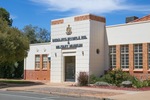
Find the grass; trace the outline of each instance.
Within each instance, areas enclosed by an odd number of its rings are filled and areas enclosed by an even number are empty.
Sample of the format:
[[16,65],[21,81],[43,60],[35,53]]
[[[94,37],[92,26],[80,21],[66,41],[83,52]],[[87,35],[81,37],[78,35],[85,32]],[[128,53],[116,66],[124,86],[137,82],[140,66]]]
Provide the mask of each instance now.
[[29,84],[34,83],[34,82],[22,80],[9,79],[0,79],[0,83],[4,83],[17,84]]

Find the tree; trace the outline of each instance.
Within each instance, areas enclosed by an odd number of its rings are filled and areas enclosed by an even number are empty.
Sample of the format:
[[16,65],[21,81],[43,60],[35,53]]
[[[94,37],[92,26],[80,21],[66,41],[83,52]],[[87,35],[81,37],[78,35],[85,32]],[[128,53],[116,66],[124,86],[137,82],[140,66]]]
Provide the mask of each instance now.
[[[24,57],[28,56],[27,55],[27,52],[29,48],[29,41],[27,37],[23,35],[23,33],[19,30],[17,28],[10,26],[12,25],[12,21],[9,16],[9,14],[4,8],[0,8],[0,78],[12,78],[16,77],[17,78],[21,78],[23,73],[23,63]],[[20,66],[15,66],[15,64],[16,63]]]
[[15,62],[23,60],[25,56],[26,58],[27,54],[27,50],[29,49],[29,45],[28,38],[21,33],[22,32],[17,29],[18,28],[10,27],[8,26],[6,21],[3,21],[1,18],[0,21],[0,63],[7,62]]
[[23,30],[23,34],[28,37],[28,38],[31,44],[32,43],[37,43],[35,31],[35,29],[32,25],[28,25],[24,27]]
[[12,26],[12,23],[13,21],[10,17],[9,11],[8,13],[4,8],[0,8],[0,19],[1,17],[3,21],[7,21],[8,25],[11,26]]
[[32,43],[38,43],[49,42],[50,40],[50,34],[46,29],[38,27],[38,26],[27,25],[23,28],[22,32],[23,30],[24,35],[28,37],[31,44]]

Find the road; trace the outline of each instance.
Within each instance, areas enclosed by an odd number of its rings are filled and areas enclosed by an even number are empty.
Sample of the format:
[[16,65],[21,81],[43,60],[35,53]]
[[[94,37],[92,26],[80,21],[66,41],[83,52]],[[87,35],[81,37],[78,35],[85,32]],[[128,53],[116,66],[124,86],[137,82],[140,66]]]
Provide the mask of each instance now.
[[28,92],[14,91],[0,91],[0,100],[97,100],[95,99],[81,98],[74,97],[60,96],[53,95],[49,94],[36,93],[32,92]]

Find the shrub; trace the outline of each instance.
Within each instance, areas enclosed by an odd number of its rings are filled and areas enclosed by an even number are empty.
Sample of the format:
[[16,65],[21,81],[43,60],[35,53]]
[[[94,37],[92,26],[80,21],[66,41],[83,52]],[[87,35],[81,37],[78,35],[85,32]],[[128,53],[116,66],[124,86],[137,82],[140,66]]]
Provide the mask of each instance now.
[[88,72],[80,72],[78,78],[78,85],[83,86],[87,86],[88,84],[88,77],[89,77],[87,73]]
[[99,79],[101,78],[94,76],[96,75],[90,75],[89,82],[91,84],[93,84],[101,80]]
[[150,80],[144,80],[144,82],[147,82],[147,85],[150,86]]
[[148,81],[146,80],[144,81],[143,82],[143,87],[148,87],[149,85]]
[[[113,85],[119,86],[123,85],[124,86],[132,86],[136,88],[138,88],[150,86],[150,80],[147,80],[141,81],[137,78],[133,76],[128,73],[125,72],[120,69],[114,69],[116,70],[112,70],[108,72],[103,76],[100,78],[97,77],[93,75],[90,76],[90,83],[100,84],[100,85],[102,84],[103,86],[103,83],[99,83],[101,81],[102,82],[106,82]],[[128,84],[131,82],[133,84]],[[95,82],[99,82],[97,83]]]
[[143,86],[143,82],[139,80],[137,81],[133,84],[133,87],[138,88],[144,87]]
[[102,80],[111,84],[116,84],[114,85],[120,86],[123,81],[126,81],[132,78],[131,77],[129,74],[129,73],[124,72],[120,69],[116,69],[111,71],[110,71],[105,75],[102,77]]

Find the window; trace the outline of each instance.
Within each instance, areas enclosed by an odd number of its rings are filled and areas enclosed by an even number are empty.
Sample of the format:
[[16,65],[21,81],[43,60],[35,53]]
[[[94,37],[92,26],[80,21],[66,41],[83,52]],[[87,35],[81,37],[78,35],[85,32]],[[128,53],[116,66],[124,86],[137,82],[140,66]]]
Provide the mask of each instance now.
[[111,68],[115,68],[116,66],[116,46],[110,46],[109,50],[110,52],[110,64]]
[[150,70],[150,44],[148,44],[148,64]]
[[129,68],[129,46],[127,45],[122,45],[121,48],[121,68]]
[[142,69],[143,67],[143,57],[142,50],[143,52],[142,48],[142,44],[135,44],[134,47],[134,68],[138,69]]
[[35,55],[35,69],[40,69],[40,55]]
[[42,58],[43,56],[42,67],[43,69],[47,69],[48,58],[47,55],[43,55]]

